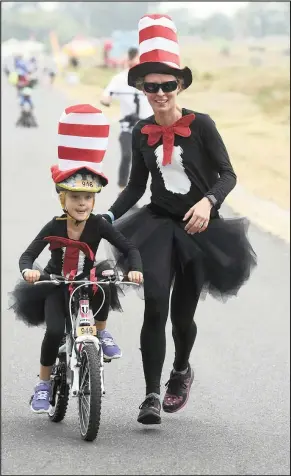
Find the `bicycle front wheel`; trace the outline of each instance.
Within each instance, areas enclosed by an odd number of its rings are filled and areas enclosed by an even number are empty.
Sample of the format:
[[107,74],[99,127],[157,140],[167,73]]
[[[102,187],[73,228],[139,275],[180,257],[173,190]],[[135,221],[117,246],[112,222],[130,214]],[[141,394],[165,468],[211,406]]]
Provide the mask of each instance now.
[[80,430],[82,438],[87,441],[93,441],[97,436],[99,430],[101,414],[102,389],[101,374],[101,359],[96,346],[92,343],[86,343],[82,349],[80,370],[79,377],[79,394],[78,398],[79,420]]
[[52,390],[53,390],[51,406],[49,410],[48,416],[52,422],[59,422],[63,420],[66,414],[69,398],[69,386],[67,383],[67,366],[64,357],[59,357],[59,361],[53,368],[52,374],[54,378],[53,377]]

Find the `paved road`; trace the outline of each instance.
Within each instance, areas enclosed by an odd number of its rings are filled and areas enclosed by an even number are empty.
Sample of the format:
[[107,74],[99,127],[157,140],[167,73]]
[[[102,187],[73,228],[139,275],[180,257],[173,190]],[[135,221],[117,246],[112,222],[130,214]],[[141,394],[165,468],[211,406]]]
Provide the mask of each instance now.
[[[116,313],[110,317],[110,327],[123,350],[124,357],[106,367],[107,394],[103,401],[101,427],[98,439],[92,444],[80,440],[75,400],[71,401],[66,420],[60,424],[53,424],[44,416],[36,416],[29,411],[28,402],[38,371],[39,354],[43,329],[28,329],[15,321],[13,314],[7,311],[7,292],[12,289],[18,276],[18,257],[43,224],[60,211],[50,180],[49,165],[56,161],[57,154],[56,143],[57,121],[68,101],[57,92],[44,90],[37,91],[35,101],[40,126],[38,130],[14,129],[17,112],[15,93],[4,82],[2,94],[2,475],[25,475],[177,474],[202,475],[285,475],[290,474],[289,461],[289,247],[279,240],[251,226],[251,238],[259,258],[259,265],[248,285],[242,289],[239,297],[224,305],[209,298],[200,304],[197,311],[198,336],[191,360],[196,372],[196,379],[187,407],[176,415],[162,414],[162,425],[152,428],[141,427],[136,420],[139,406],[144,396],[144,389],[139,344],[139,333],[142,321],[142,302],[133,294],[124,301],[124,315]],[[115,185],[119,154],[116,130],[113,130],[110,148],[107,154],[105,172],[112,178],[111,183],[97,199],[97,208],[103,212],[117,192]],[[170,324],[167,328],[168,347],[162,382],[167,382],[173,358]]]

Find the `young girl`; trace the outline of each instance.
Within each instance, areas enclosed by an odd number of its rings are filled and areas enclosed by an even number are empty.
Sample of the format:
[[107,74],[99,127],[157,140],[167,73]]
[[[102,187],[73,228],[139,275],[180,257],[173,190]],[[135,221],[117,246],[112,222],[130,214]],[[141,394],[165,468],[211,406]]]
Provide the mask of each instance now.
[[[66,276],[70,278],[89,276],[94,279],[94,259],[100,242],[103,238],[118,248],[129,261],[128,280],[137,283],[143,282],[141,260],[138,250],[126,238],[99,215],[92,215],[96,195],[109,182],[101,170],[101,163],[106,150],[109,126],[101,111],[89,105],[78,105],[66,109],[60,120],[59,129],[59,145],[58,149],[59,165],[51,167],[52,175],[64,213],[61,217],[55,217],[47,223],[20,257],[19,266],[24,280],[16,286],[12,294],[14,301],[12,307],[19,318],[29,325],[38,325],[45,322],[46,330],[41,349],[39,382],[36,386],[31,406],[32,412],[43,413],[49,411],[51,390],[50,375],[57,356],[60,343],[64,335],[66,310],[67,288],[43,284],[39,286],[32,286],[40,278],[40,271],[33,268],[33,263],[46,246],[50,243],[51,257],[44,270],[46,273]],[[97,316],[96,326],[105,357],[112,359],[121,357],[121,351],[106,328],[106,322],[110,308],[115,309],[120,307],[116,291],[110,292],[107,287],[105,303]],[[91,298],[93,313],[97,311],[101,305],[103,293],[97,291]]]

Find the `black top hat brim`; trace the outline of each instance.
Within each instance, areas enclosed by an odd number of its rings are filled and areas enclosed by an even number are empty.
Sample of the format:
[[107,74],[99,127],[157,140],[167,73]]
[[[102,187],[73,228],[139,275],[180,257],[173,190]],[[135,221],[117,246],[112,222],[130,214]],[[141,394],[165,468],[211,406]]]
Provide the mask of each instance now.
[[145,62],[137,65],[131,68],[128,73],[128,85],[131,86],[136,87],[136,81],[141,78],[144,78],[146,75],[154,73],[163,74],[169,74],[183,79],[183,89],[187,88],[191,85],[192,81],[192,74],[191,70],[187,67],[181,69],[173,67],[161,62]]

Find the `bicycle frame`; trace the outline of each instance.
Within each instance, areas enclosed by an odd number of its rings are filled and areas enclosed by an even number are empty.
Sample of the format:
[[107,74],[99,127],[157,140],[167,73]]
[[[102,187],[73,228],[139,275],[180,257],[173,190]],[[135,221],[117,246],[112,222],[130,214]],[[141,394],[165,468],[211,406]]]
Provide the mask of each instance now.
[[[75,337],[77,326],[76,327],[78,315],[74,315],[72,311],[72,305],[74,294],[83,287],[87,287],[94,284],[98,286],[98,290],[102,291],[103,299],[99,309],[93,315],[89,300],[88,303],[88,314],[92,313],[93,318],[97,315],[104,304],[105,300],[105,293],[101,285],[95,282],[87,281],[80,284],[73,291],[70,296],[69,305],[69,310],[71,325],[70,333],[66,337],[66,346],[67,366],[73,373],[72,378],[69,377],[69,384],[71,384],[70,391],[72,397],[78,396],[79,392],[79,379],[80,357],[82,345],[91,343],[96,346],[97,350],[100,355],[101,366],[100,369],[101,376],[102,394],[105,395],[104,378],[104,361],[102,348],[96,332],[96,335],[92,335],[88,334]],[[86,326],[85,329],[96,331],[96,326],[94,325]],[[78,307],[80,310],[80,302],[82,299],[82,294],[78,299]],[[79,328],[84,329],[81,325]]]
[[[104,376],[104,361],[102,347],[97,335],[97,330],[94,321],[93,325],[79,326],[79,329],[86,329],[96,333],[96,335],[88,333],[85,335],[79,335],[75,337],[76,332],[78,328],[76,325],[78,316],[72,310],[73,299],[76,292],[82,288],[95,285],[103,294],[102,302],[98,310],[93,314],[89,300],[88,303],[88,315],[91,311],[91,316],[94,320],[95,317],[103,307],[105,300],[105,293],[102,286],[112,283],[117,284],[122,284],[139,285],[136,283],[108,278],[97,282],[84,279],[85,280],[67,280],[62,277],[54,277],[51,274],[51,279],[38,281],[34,284],[51,283],[57,285],[66,284],[64,285],[74,284],[78,284],[71,294],[69,300],[70,332],[67,332],[67,323],[66,326],[66,343],[59,348],[59,355],[65,352],[68,372],[67,377],[67,382],[70,387],[70,396],[75,397],[79,396],[79,379],[80,357],[83,345],[89,344],[91,345],[95,345],[100,356],[100,361],[101,363],[100,370],[102,394],[105,395]],[[79,310],[82,296],[78,300],[78,308]]]

